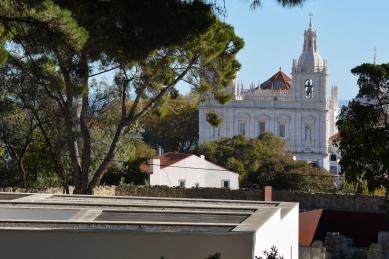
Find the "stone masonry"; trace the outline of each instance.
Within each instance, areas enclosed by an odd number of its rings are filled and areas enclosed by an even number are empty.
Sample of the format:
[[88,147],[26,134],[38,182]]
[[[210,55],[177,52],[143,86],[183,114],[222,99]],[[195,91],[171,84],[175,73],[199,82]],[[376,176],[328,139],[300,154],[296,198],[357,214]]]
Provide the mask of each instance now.
[[[95,190],[95,195],[106,196],[106,195],[117,196],[132,196],[155,197],[186,198],[215,199],[246,200],[262,200],[262,190],[254,189],[244,189],[232,190],[225,188],[188,188],[161,186],[145,186],[123,185],[121,186],[98,186]],[[300,208],[307,209],[322,209],[347,210],[382,212],[380,206],[384,197],[380,196],[344,194],[320,193],[312,193],[293,191],[279,191],[273,190],[272,195],[274,201],[296,202],[300,202]],[[5,188],[0,188],[0,191],[5,192],[32,193],[45,193],[62,194],[62,188],[49,188],[45,187],[29,189],[7,187]],[[70,187],[70,194],[73,190],[73,187]]]
[[325,242],[318,241],[314,241],[310,247],[300,246],[299,255],[299,259],[368,259],[389,259],[389,232],[382,232],[384,231],[378,233],[378,243],[374,243],[370,245],[368,249],[366,248],[357,248],[353,247],[353,240],[339,234],[339,232],[328,232],[325,238]]

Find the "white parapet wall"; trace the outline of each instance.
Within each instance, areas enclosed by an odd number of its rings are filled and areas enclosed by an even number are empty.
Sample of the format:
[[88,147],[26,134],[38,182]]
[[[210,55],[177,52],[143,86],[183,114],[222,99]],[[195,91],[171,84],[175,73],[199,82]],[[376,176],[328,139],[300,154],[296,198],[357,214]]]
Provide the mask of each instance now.
[[[269,250],[274,245],[285,259],[298,258],[298,203],[245,201],[159,198],[59,195],[38,195],[29,194],[22,198],[9,199],[10,193],[4,201],[0,192],[0,246],[2,258],[54,258],[58,259],[79,258],[105,259],[110,258],[132,258],[159,259],[163,256],[168,259],[202,259],[219,252],[222,259],[253,259],[257,256],[263,256],[262,251]],[[29,212],[23,216],[19,215],[21,211]]]

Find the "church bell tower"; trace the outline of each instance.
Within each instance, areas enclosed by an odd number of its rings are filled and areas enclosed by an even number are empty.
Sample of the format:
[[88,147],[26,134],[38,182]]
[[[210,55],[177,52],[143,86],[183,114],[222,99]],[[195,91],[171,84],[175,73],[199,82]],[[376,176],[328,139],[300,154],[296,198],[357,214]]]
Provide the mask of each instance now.
[[310,108],[313,104],[316,108],[319,103],[326,104],[328,93],[327,87],[328,83],[328,74],[327,61],[322,59],[322,58],[318,52],[317,32],[313,29],[312,22],[312,18],[311,16],[308,30],[304,30],[304,36],[303,51],[298,60],[293,59],[292,73],[293,87],[292,98],[297,102],[301,102],[303,107]]

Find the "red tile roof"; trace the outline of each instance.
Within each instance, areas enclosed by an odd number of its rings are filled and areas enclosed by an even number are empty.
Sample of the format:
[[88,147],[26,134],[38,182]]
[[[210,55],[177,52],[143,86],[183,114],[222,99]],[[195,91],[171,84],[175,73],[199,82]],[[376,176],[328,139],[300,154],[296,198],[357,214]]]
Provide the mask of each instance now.
[[[178,162],[185,159],[190,156],[192,156],[192,154],[188,154],[172,153],[170,152],[158,157],[160,160],[160,169],[162,169]],[[147,171],[145,172],[150,173],[150,165],[148,164],[141,164],[140,166],[142,170]]]
[[330,137],[329,139],[330,141],[335,140],[337,140],[339,137],[339,133],[336,133],[336,134]]
[[[260,89],[264,90],[290,90],[291,86],[292,79],[287,76],[286,74],[281,71],[278,72],[266,81],[260,85]],[[279,89],[280,85],[279,81],[280,82],[281,82],[282,87]]]

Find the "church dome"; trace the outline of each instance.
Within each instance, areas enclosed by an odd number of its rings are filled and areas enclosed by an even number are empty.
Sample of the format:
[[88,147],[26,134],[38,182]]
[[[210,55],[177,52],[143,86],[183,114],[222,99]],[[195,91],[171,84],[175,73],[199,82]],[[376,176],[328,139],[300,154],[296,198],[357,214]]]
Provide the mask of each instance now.
[[314,69],[318,67],[323,67],[323,60],[319,53],[318,54],[317,33],[315,29],[314,31],[312,24],[312,20],[310,19],[309,27],[304,33],[304,37],[303,52],[300,56],[298,61],[298,65],[301,69],[305,70],[309,70]]
[[323,65],[323,60],[319,53],[317,52],[303,52],[300,56],[298,61],[298,65],[302,68],[306,68],[307,69],[317,67],[322,67]]

